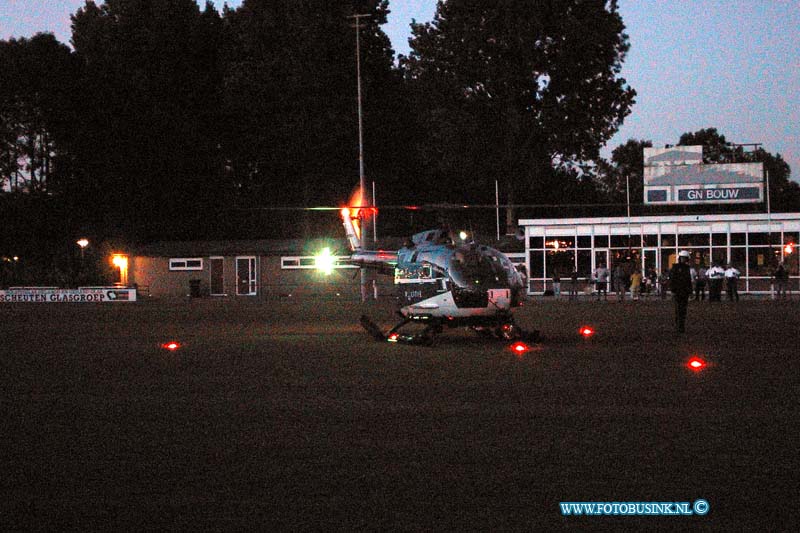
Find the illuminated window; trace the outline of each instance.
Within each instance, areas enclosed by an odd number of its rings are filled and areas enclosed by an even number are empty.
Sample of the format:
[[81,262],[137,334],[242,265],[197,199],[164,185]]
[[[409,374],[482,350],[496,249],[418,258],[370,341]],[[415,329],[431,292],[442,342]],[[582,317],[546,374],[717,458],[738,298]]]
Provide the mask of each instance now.
[[201,270],[203,269],[203,258],[170,258],[169,263],[169,271],[178,271]]
[[[281,259],[281,269],[286,270],[306,269],[315,271],[318,267],[318,256],[283,256]],[[330,267],[333,269],[347,269],[358,268],[357,266],[349,263],[350,256],[331,256],[330,260],[331,262]]]

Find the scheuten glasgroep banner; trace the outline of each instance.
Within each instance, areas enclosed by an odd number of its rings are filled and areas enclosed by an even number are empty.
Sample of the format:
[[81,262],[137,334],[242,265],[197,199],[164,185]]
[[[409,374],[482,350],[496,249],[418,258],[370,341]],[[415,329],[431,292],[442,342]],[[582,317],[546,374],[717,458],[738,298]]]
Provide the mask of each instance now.
[[136,290],[131,288],[101,287],[78,289],[25,288],[14,288],[7,290],[0,290],[0,303],[94,303],[117,302],[136,302]]
[[762,202],[764,198],[763,164],[759,163],[702,164],[702,146],[679,146],[664,149],[644,148],[644,203],[649,204],[680,204],[745,203]]

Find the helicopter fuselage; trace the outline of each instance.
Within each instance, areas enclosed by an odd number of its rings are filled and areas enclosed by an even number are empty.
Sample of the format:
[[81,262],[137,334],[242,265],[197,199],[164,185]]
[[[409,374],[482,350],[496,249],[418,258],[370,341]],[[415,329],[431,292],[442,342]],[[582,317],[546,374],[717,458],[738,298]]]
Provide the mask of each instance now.
[[361,248],[353,223],[356,219],[348,209],[342,209],[343,222],[353,253],[350,259],[351,263],[393,275],[403,321],[385,335],[367,317],[362,317],[362,325],[377,338],[393,341],[399,338],[413,341],[416,336],[401,336],[398,330],[409,322],[427,323],[426,331],[434,334],[444,328],[468,326],[480,332],[491,332],[506,339],[519,334],[519,329],[514,324],[512,309],[520,305],[525,289],[525,278],[504,254],[493,248],[472,242],[458,242],[444,229],[435,229],[415,234],[399,251],[365,250]]
[[[509,316],[513,307],[518,306],[524,289],[524,280],[511,261],[500,252],[487,246],[470,243],[456,245],[449,242],[436,242],[436,230],[415,235],[417,243],[404,247],[397,252],[397,262],[394,272],[394,280],[402,307],[399,312],[406,318],[444,318],[450,321],[469,324],[481,322],[480,318],[503,319]],[[426,237],[431,237],[432,243]]]

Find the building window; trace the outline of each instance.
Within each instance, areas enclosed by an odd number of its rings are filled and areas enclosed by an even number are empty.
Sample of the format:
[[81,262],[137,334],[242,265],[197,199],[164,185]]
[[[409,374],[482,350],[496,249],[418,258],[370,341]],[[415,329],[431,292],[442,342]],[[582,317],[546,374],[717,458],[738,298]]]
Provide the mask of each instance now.
[[592,252],[591,250],[579,250],[577,257],[577,270],[579,277],[590,277],[592,270],[591,264]]
[[755,275],[751,273],[747,274],[745,267],[747,262],[746,248],[732,248],[730,255],[730,264],[740,270],[742,276],[751,275]]
[[629,240],[627,235],[611,235],[611,247],[616,248],[627,248]]
[[727,234],[723,233],[713,233],[712,236],[712,246],[727,246]]
[[752,277],[771,276],[774,268],[774,261],[772,257],[775,251],[765,246],[760,247],[750,247],[748,250],[748,275]]
[[558,273],[560,277],[565,278],[569,276],[574,269],[575,259],[575,252],[572,250],[564,250],[560,251],[549,251],[546,256],[546,277],[552,278],[555,273]]
[[571,236],[556,236],[552,237],[548,236],[545,241],[545,246],[547,249],[556,250],[570,249],[574,248],[574,244],[575,238]]
[[[727,264],[727,252],[726,248],[712,248],[712,264],[716,264],[721,266]],[[732,248],[731,253],[733,254],[736,248]],[[742,248],[742,253],[744,253],[745,248]]]
[[608,237],[607,235],[596,235],[594,236],[595,248],[608,248],[609,244]]
[[544,253],[541,251],[530,251],[530,269],[529,278],[542,278],[544,275]]
[[530,241],[529,246],[532,249],[540,249],[544,248],[544,241],[543,237],[530,237]]
[[[281,259],[281,269],[285,270],[304,269],[318,269],[317,257],[313,256],[283,256]],[[350,256],[333,256],[333,261],[332,268],[337,269],[347,269],[358,268],[357,266],[349,263]]]
[[577,239],[577,244],[578,248],[591,248],[591,236],[578,236]]
[[678,247],[688,247],[709,246],[709,235],[705,233],[701,234],[682,234],[678,236]]
[[203,258],[169,258],[169,271],[186,271],[203,270]]
[[754,233],[749,233],[748,237],[748,241],[749,245],[769,245],[769,237],[768,233],[760,232],[756,232]]

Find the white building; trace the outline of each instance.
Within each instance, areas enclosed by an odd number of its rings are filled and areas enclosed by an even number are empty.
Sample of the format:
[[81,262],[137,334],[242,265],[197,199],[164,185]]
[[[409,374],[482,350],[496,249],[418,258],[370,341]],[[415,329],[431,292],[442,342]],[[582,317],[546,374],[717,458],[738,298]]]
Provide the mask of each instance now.
[[525,232],[527,266],[529,275],[529,294],[540,294],[551,288],[554,271],[568,280],[573,269],[578,272],[579,280],[584,284],[590,280],[591,272],[602,262],[611,269],[619,262],[625,262],[628,268],[639,268],[646,274],[652,269],[658,272],[668,270],[675,261],[679,250],[691,251],[693,263],[709,266],[713,262],[731,264],[741,271],[740,292],[770,293],[772,273],[778,262],[783,261],[790,273],[790,289],[797,291],[799,282],[800,252],[797,247],[800,234],[800,213],[770,214],[683,215],[565,219],[523,219],[518,222]]

